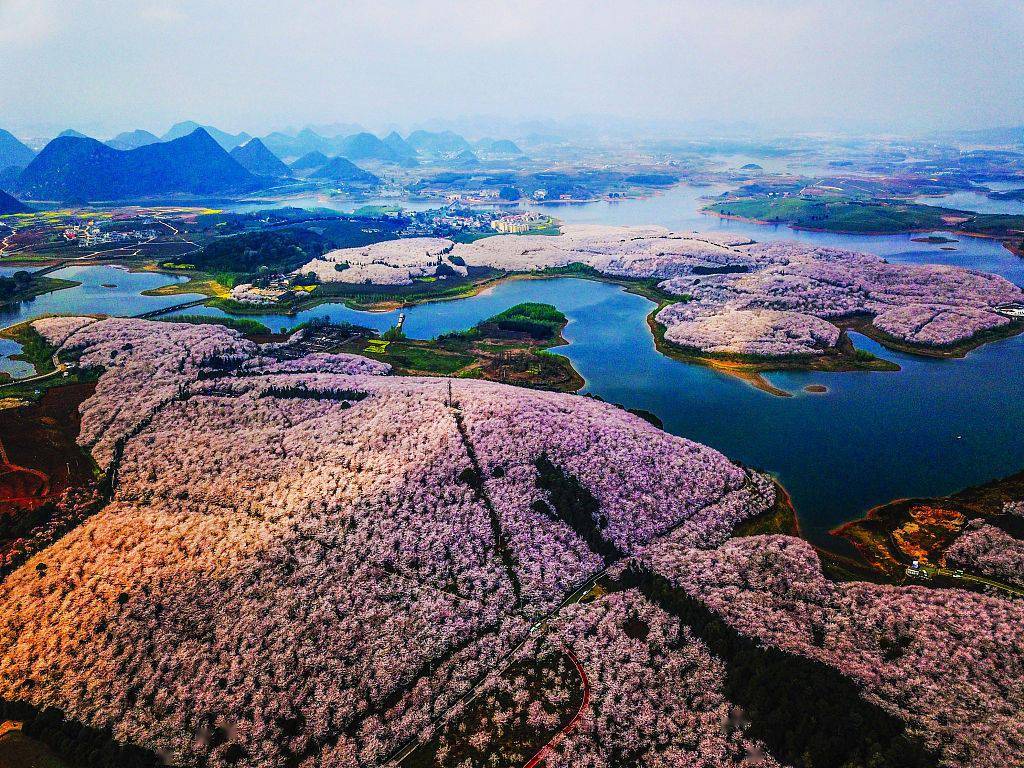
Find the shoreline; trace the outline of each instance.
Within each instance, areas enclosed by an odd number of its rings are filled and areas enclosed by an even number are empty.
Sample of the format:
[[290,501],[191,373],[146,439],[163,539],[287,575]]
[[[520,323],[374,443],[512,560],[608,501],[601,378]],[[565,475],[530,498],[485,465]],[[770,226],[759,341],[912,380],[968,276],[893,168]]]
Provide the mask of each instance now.
[[664,307],[660,306],[647,315],[647,323],[654,337],[657,351],[667,357],[686,363],[701,365],[723,374],[735,377],[770,395],[781,397],[793,397],[794,393],[782,389],[770,383],[762,374],[776,372],[825,372],[836,373],[858,371],[898,372],[901,368],[897,363],[876,357],[862,362],[855,358],[856,348],[841,326],[840,344],[835,350],[815,356],[796,356],[785,358],[766,358],[762,360],[742,360],[721,356],[689,352],[665,339],[665,326],[656,320],[656,315]]
[[702,215],[714,216],[718,218],[763,226],[784,226],[792,231],[853,236],[879,237],[905,235],[922,234],[933,232],[941,232],[953,235],[998,241],[1007,250],[1012,254],[1024,258],[1024,247],[1015,247],[1013,238],[1009,236],[1000,236],[991,234],[941,228],[920,228],[904,229],[897,231],[856,231],[803,226],[780,220],[772,221],[746,217],[732,214],[725,214],[706,207],[699,210]]
[[[589,272],[547,272],[510,272],[467,283],[453,293],[402,300],[395,298],[368,303],[347,300],[343,295],[314,297],[284,312],[271,310],[240,313],[218,306],[228,317],[238,317],[282,314],[293,317],[323,304],[338,303],[357,311],[384,313],[426,304],[472,298],[505,282],[567,278],[589,280],[618,286],[626,292],[643,297],[656,305],[647,317],[647,324],[660,354],[685,363],[700,365],[741,380],[773,396],[792,397],[793,393],[772,384],[761,374],[786,371],[805,372],[900,371],[900,366],[892,361],[877,357],[863,361],[855,359],[856,349],[846,331],[859,332],[891,351],[935,359],[960,359],[973,350],[990,343],[1024,333],[1024,321],[1014,321],[1001,328],[976,334],[969,339],[947,347],[932,347],[907,343],[882,332],[872,324],[872,317],[866,314],[829,319],[842,333],[836,348],[815,356],[798,356],[750,360],[724,355],[714,355],[688,351],[666,340],[664,327],[654,317],[666,306],[684,299],[661,292],[647,280],[633,280]],[[150,290],[160,295],[170,295],[187,282]]]

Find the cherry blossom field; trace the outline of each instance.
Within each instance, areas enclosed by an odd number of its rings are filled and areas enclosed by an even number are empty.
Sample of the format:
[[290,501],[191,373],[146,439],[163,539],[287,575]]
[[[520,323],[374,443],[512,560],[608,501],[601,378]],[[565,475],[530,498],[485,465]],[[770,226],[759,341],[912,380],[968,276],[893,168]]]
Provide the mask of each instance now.
[[400,286],[411,284],[415,279],[447,274],[466,275],[469,268],[484,267],[510,273],[534,272],[580,264],[610,278],[652,281],[664,294],[684,299],[663,308],[657,315],[668,342],[693,352],[774,358],[819,355],[836,347],[841,331],[832,321],[869,317],[872,330],[881,340],[922,351],[955,349],[987,335],[1019,331],[1019,324],[993,310],[1000,304],[1024,301],[1024,291],[1004,278],[956,266],[893,264],[878,256],[793,242],[755,244],[741,236],[726,234],[680,234],[661,227],[618,227],[578,224],[565,226],[560,236],[495,236],[460,245],[440,238],[413,238],[333,251],[300,267],[299,273],[315,273],[321,281]]
[[68,362],[102,370],[94,395],[82,403],[80,441],[106,474],[106,502],[65,534],[46,541],[0,584],[0,704],[24,720],[46,710],[118,743],[177,766],[539,765],[560,766],[819,766],[821,754],[844,755],[849,764],[1003,766],[1024,748],[1020,727],[1023,614],[1018,603],[960,591],[832,583],[823,578],[812,548],[791,537],[730,538],[737,524],[773,508],[777,496],[773,480],[699,444],[662,432],[638,416],[594,399],[471,380],[390,376],[388,366],[354,355],[318,354],[291,359],[223,327],[122,319],[52,318],[34,324]]

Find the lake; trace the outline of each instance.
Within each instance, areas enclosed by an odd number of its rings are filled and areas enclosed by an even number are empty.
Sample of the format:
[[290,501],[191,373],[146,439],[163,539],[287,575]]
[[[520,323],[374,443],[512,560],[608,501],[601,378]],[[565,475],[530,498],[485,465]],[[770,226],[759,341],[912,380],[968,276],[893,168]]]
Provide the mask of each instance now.
[[[78,286],[38,296],[29,301],[0,308],[0,329],[48,314],[83,314],[102,313],[114,315],[131,315],[170,306],[202,296],[191,294],[158,297],[140,295],[144,291],[183,281],[186,278],[151,272],[131,272],[123,268],[107,265],[93,266],[71,266],[49,273],[50,277],[80,282]],[[0,370],[16,377],[31,375],[32,369],[26,364],[9,358],[20,350],[19,344],[0,338]],[[0,275],[8,275],[24,267],[2,267]]]
[[[783,373],[769,375],[773,384],[796,394],[791,398],[777,398],[703,367],[677,362],[657,353],[645,319],[653,304],[614,285],[572,278],[508,281],[471,298],[406,308],[406,333],[419,339],[466,327],[522,301],[542,301],[559,307],[570,318],[565,334],[570,344],[555,351],[568,357],[586,381],[584,392],[659,415],[670,432],[711,445],[733,458],[776,474],[793,496],[805,534],[814,542],[842,552],[849,550],[826,532],[836,525],[859,516],[869,508],[897,497],[944,494],[1024,468],[1024,400],[1021,396],[1021,377],[1024,372],[1024,335],[976,349],[963,360],[933,360],[889,352],[863,336],[855,336],[855,344],[901,364],[901,372]],[[954,264],[996,272],[1024,286],[1024,262],[991,240],[961,237],[951,252],[933,244],[913,242],[911,236],[844,236],[724,220],[700,214],[701,196],[719,192],[716,188],[681,187],[645,200],[541,208],[567,221],[619,224],[655,223],[679,230],[727,231],[760,240],[787,239],[877,253],[893,261]],[[322,316],[384,330],[396,323],[398,312],[366,313],[331,303],[294,316],[254,316],[275,329]],[[86,301],[79,288],[48,296],[49,311],[101,311],[94,297]],[[113,279],[95,279],[87,272],[89,285],[110,281],[140,291],[125,280],[171,278],[117,271]],[[126,314],[146,311],[152,298],[135,296],[120,298],[116,306]],[[807,394],[804,385],[825,384],[827,394]],[[217,310],[198,306],[187,313],[220,314]],[[168,305],[187,298],[171,296]],[[38,302],[27,311],[36,315]]]
[[[974,191],[962,190],[939,196],[923,196],[913,199],[917,203],[986,214],[1007,214],[1024,215],[1024,200],[1007,200],[991,199],[985,193]],[[1018,189],[1019,185],[1011,188]]]

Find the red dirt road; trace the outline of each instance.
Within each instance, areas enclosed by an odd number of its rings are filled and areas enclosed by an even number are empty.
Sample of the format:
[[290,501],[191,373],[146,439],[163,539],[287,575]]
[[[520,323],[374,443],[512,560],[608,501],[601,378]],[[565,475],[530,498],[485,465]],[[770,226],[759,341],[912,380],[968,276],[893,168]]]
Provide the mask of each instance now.
[[590,687],[589,680],[578,658],[569,649],[564,650],[573,663],[580,677],[583,688],[583,699],[579,710],[570,722],[562,729],[525,764],[524,768],[536,768],[543,763],[544,758],[548,751],[568,734],[577,727],[589,705],[590,699]]

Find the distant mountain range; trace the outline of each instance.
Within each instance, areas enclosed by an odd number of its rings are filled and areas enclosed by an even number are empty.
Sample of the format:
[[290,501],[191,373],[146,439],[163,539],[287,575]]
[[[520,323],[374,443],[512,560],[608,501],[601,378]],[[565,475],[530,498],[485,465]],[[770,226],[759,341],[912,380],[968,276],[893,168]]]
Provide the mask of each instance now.
[[24,168],[31,162],[35,155],[31,149],[6,130],[0,129],[0,171],[10,168]]
[[33,210],[7,193],[0,191],[0,215],[4,215],[29,212]]
[[[37,154],[7,131],[0,130],[0,188],[27,199],[71,201],[92,200],[115,200],[185,194],[200,195],[230,194],[265,187],[272,181],[293,177],[293,172],[342,184],[376,186],[381,179],[352,161],[413,167],[421,161],[441,161],[457,168],[471,168],[481,164],[480,152],[485,159],[522,157],[521,149],[511,140],[486,138],[473,142],[450,130],[434,132],[419,129],[405,138],[393,130],[382,139],[366,130],[327,138],[308,126],[293,135],[277,131],[257,140],[247,133],[231,134],[214,127],[186,121],[175,124],[161,137],[142,129],[123,132],[103,143],[68,128]],[[287,166],[282,160],[298,157]]]
[[473,147],[464,137],[451,131],[433,132],[418,130],[410,134],[405,141],[418,152],[431,157],[439,157],[467,151],[472,151]]
[[362,160],[377,160],[387,162],[396,162],[401,159],[389,145],[371,133],[362,132],[344,138],[335,144],[339,155],[353,161]]
[[475,144],[475,150],[493,155],[508,156],[520,156],[524,153],[515,143],[510,140],[498,140],[487,138],[479,140]]
[[942,139],[961,143],[996,146],[1024,145],[1024,126],[1010,126],[1006,127],[985,129],[952,131],[944,132],[936,135]]
[[265,183],[244,168],[219,145],[205,129],[198,128],[186,136],[125,151],[114,149],[94,139],[68,136],[54,139],[34,158],[17,179],[15,190],[21,197],[44,200],[112,200],[181,194],[210,195],[243,192],[259,188]]
[[175,124],[161,137],[161,141],[168,141],[183,137],[194,133],[197,129],[202,128],[226,151],[230,151],[236,147],[245,143],[253,137],[249,134],[244,132],[237,134],[231,134],[212,126],[201,125],[193,121],[183,121]]
[[376,186],[381,182],[379,177],[357,166],[345,157],[336,157],[312,174],[312,178],[325,179],[346,186]]
[[123,132],[106,142],[107,145],[115,149],[124,150],[129,150],[159,142],[160,138],[148,131],[140,129]]
[[293,175],[290,169],[257,138],[253,138],[244,144],[231,150],[230,155],[244,168],[254,175],[274,179],[291,177]]
[[299,157],[312,152],[320,152],[326,155],[336,154],[331,141],[307,128],[293,136],[280,132],[271,133],[263,138],[263,142],[273,153],[282,158]]
[[[437,132],[415,131],[405,140],[394,130],[383,139],[365,131],[346,136],[325,137],[306,127],[293,136],[279,131],[265,136],[262,141],[272,152],[282,158],[302,157],[316,152],[328,157],[340,156],[355,161],[371,161],[409,166],[416,165],[418,155],[430,159],[461,157],[460,162],[470,162],[469,156],[463,153],[474,153],[474,145],[459,134],[449,131]],[[519,156],[523,153],[514,142],[507,140],[484,139],[477,143],[476,148],[490,155]]]

